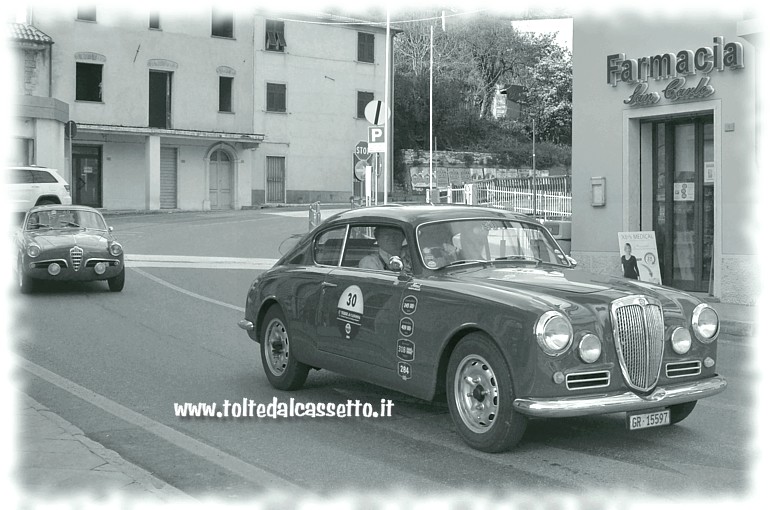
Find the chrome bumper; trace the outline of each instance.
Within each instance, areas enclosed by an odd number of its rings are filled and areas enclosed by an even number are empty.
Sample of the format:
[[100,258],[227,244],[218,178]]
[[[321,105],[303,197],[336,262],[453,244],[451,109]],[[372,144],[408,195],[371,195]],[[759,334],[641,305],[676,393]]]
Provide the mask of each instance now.
[[246,331],[250,332],[254,330],[254,325],[252,322],[245,319],[243,319],[238,322],[238,326]]
[[518,399],[514,400],[514,406],[519,413],[534,417],[569,417],[641,410],[650,408],[663,407],[688,402],[718,394],[726,388],[727,380],[723,377],[717,375],[710,378],[682,384],[671,385],[657,388],[651,395],[643,396],[629,391],[621,393],[566,397]]

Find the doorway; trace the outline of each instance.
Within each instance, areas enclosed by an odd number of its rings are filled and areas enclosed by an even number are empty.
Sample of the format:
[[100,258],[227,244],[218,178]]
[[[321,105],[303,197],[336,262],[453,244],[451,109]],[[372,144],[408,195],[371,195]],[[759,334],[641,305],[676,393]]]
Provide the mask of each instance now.
[[225,150],[218,149],[211,154],[209,162],[210,190],[210,202],[212,210],[230,209],[232,205],[233,162],[229,154]]
[[714,130],[713,118],[711,114],[694,117],[665,119],[652,121],[652,169],[653,225],[656,235],[663,284],[690,292],[710,292],[713,279],[714,241],[714,189],[715,185]]
[[98,208],[102,207],[102,171],[101,146],[76,145],[72,145],[72,163],[73,171],[72,196],[74,204],[84,205]]

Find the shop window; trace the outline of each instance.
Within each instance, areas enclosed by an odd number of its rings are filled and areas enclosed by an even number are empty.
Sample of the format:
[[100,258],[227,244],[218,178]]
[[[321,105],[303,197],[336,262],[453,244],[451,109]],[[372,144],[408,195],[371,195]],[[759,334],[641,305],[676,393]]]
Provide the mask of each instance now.
[[360,62],[374,63],[374,34],[358,32],[358,56],[357,60]]
[[81,101],[102,102],[102,78],[103,64],[98,64],[84,63],[78,62],[76,65],[76,100]]
[[235,37],[233,29],[234,25],[233,17],[233,13],[231,12],[216,8],[212,8],[212,36],[218,37],[231,38]]
[[286,84],[268,83],[267,87],[266,108],[268,112],[286,112]]
[[286,41],[284,35],[284,22],[277,20],[266,20],[266,50],[272,51],[283,52],[286,45]]
[[357,118],[365,118],[365,111],[366,105],[374,99],[374,94],[370,92],[365,92],[359,91],[357,95]]
[[219,111],[232,113],[233,111],[232,101],[233,85],[234,79],[231,77],[227,77],[219,76]]
[[149,28],[159,30],[160,28],[160,15],[158,11],[151,11],[149,15]]
[[96,6],[93,5],[89,6],[79,6],[77,9],[77,20],[83,21],[87,21],[96,22]]

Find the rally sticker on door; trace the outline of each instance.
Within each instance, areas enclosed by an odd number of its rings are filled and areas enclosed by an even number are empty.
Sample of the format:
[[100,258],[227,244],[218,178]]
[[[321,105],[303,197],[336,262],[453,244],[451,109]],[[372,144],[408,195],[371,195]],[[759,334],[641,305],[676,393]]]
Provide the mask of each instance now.
[[353,285],[346,288],[343,292],[338,302],[337,311],[337,317],[339,329],[346,339],[350,339],[354,338],[360,328],[364,309],[364,302],[361,289],[357,285]]

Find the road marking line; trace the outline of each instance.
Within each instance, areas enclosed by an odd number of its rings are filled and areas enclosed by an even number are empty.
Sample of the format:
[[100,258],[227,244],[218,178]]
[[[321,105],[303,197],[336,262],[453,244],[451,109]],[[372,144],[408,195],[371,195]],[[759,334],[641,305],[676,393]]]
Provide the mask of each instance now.
[[279,475],[253,465],[187,435],[124,406],[21,357],[17,357],[18,364],[26,371],[109,413],[118,418],[134,425],[186,451],[224,468],[261,487],[268,489],[279,487],[284,490],[306,495],[312,494],[308,489],[295,484]]
[[247,269],[266,270],[272,268],[278,259],[266,258],[211,257],[200,256],[125,254],[125,262],[127,267],[152,267],[177,268],[222,269]]
[[214,304],[242,312],[244,311],[244,306],[236,306],[186,290],[140,269],[132,267],[132,270],[147,278],[178,292],[197,299]]

